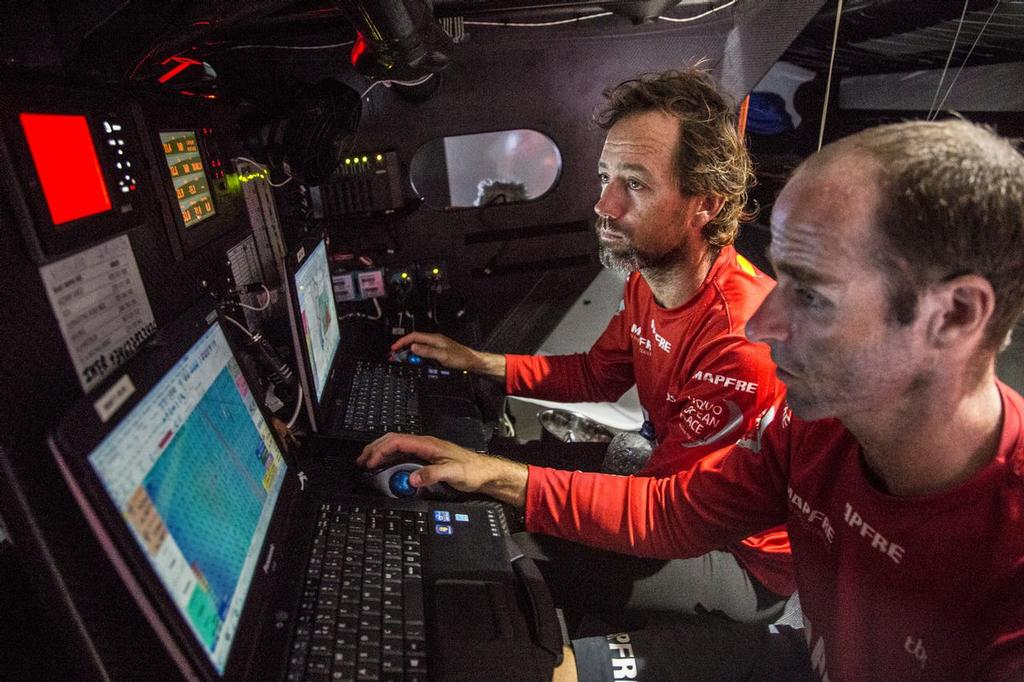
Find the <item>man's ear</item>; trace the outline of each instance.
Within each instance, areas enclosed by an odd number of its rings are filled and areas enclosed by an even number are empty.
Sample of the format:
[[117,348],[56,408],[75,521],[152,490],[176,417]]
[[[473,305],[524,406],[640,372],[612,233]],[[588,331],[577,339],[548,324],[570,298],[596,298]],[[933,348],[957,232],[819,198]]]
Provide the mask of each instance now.
[[694,214],[696,220],[702,227],[713,220],[721,210],[724,204],[724,197],[709,195],[699,195],[694,198],[697,203]]
[[931,302],[929,307],[928,334],[932,343],[941,348],[966,345],[975,346],[981,342],[993,313],[995,302],[994,290],[988,280],[978,275],[968,274],[947,280],[931,287],[927,295]]

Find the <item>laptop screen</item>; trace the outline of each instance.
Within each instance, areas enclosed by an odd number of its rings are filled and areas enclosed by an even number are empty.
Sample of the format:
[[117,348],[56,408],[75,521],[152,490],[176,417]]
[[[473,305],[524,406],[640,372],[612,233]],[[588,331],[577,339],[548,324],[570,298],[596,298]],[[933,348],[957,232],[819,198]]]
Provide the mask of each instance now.
[[286,470],[282,456],[229,347],[220,325],[214,324],[199,339],[88,456],[88,460],[166,590],[218,672],[223,673]]
[[333,291],[324,241],[320,240],[301,266],[295,271],[294,284],[299,306],[300,327],[305,343],[315,390],[316,400],[320,402],[340,341],[340,331],[333,298]]

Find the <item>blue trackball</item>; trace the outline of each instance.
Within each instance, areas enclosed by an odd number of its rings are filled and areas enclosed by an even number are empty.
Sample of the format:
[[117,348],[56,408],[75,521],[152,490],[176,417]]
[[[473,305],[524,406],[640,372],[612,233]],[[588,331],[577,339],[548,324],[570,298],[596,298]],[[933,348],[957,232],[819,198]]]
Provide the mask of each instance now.
[[412,497],[416,495],[417,489],[409,483],[409,477],[411,472],[407,470],[400,470],[391,475],[389,482],[389,488],[395,497]]

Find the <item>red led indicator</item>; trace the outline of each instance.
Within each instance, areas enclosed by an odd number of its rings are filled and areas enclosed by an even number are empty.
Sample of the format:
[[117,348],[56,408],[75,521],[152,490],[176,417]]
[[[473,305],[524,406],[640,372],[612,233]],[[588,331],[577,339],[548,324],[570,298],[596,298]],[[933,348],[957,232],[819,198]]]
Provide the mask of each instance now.
[[182,71],[192,66],[201,64],[201,62],[185,57],[173,56],[160,63],[165,66],[172,62],[176,63],[168,71],[158,78],[158,82],[162,84],[166,82]]
[[79,115],[68,115],[21,113],[19,117],[53,222],[57,225],[109,210],[112,206],[86,119]]
[[353,66],[355,66],[361,56],[367,49],[367,45],[366,40],[361,33],[358,32],[350,54],[350,61]]

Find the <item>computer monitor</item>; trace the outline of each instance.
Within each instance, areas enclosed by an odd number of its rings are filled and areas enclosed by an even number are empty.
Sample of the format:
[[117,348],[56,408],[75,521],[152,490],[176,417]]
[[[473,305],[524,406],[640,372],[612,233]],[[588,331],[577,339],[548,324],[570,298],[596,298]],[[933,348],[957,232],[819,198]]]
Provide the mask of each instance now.
[[301,322],[300,332],[305,342],[317,402],[321,400],[340,342],[340,331],[334,299],[325,241],[320,239],[295,271],[291,285],[294,290]]
[[0,155],[9,159],[14,168],[0,180],[4,190],[11,193],[12,223],[23,232],[30,255],[39,264],[49,263],[67,254],[136,228],[155,217],[155,201],[145,167],[139,125],[132,116],[131,103],[102,89],[79,90],[15,81],[5,86],[4,96],[0,100]]
[[88,454],[87,459],[122,520],[184,620],[197,643],[217,671],[224,672],[287,468],[279,449],[232,354],[220,325],[215,322]]
[[88,122],[84,115],[77,115],[22,112],[19,117],[54,226],[61,226],[75,220],[111,210],[112,204]]
[[199,146],[195,131],[189,130],[180,131],[160,131],[159,137],[183,224],[187,230],[217,214],[207,174],[205,161]]
[[[163,190],[166,201],[161,202],[170,245],[176,259],[183,260],[202,250],[209,244],[249,229],[246,203],[237,174],[231,168],[231,156],[239,152],[233,132],[233,114],[219,106],[158,99],[140,101],[139,107],[148,131],[146,148],[153,175]],[[218,251],[228,245],[222,243],[217,245]]]

